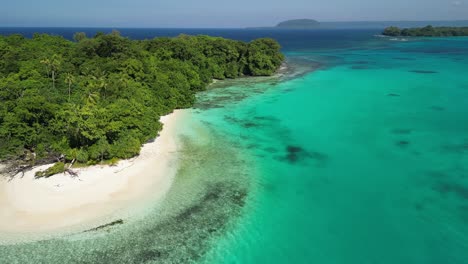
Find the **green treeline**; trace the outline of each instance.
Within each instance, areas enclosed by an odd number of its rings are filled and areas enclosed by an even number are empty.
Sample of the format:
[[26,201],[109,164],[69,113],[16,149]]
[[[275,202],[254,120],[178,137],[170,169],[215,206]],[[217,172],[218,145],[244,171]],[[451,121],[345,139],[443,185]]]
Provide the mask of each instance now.
[[193,105],[196,91],[204,90],[213,79],[235,78],[242,76],[261,76],[274,74],[284,59],[278,43],[271,39],[258,39],[248,43],[215,37],[182,35],[175,38],[158,38],[140,41],[131,40],[114,31],[110,34],[99,33],[90,39],[83,33],[76,33],[73,42],[58,36],[35,34],[31,40],[20,35],[0,36],[0,160],[14,159],[40,161],[52,160],[61,157],[64,162],[76,162],[91,164],[107,160],[133,157],[139,153],[141,145],[156,136],[161,127],[159,117],[179,108],[186,108]]
[[397,27],[392,26],[385,29],[382,34],[389,36],[400,36],[423,37],[440,37],[463,36],[468,36],[468,27],[433,27],[429,25],[425,27],[419,28],[409,28],[401,29]]

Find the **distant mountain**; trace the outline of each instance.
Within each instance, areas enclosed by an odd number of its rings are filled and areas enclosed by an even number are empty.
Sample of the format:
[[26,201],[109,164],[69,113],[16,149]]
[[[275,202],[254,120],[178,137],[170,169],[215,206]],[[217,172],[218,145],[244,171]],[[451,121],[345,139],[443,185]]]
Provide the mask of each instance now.
[[303,29],[316,28],[320,26],[320,24],[318,21],[311,19],[296,19],[294,20],[290,20],[284,21],[280,23],[276,26],[276,28],[285,29]]

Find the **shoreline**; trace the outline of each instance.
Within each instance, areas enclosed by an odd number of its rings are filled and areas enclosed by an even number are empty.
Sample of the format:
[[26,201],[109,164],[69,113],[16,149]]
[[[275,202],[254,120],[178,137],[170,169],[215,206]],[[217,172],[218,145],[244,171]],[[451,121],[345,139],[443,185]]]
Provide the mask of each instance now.
[[177,152],[180,148],[176,133],[178,121],[184,117],[186,112],[182,110],[177,110],[170,114],[160,118],[164,126],[158,137],[153,142],[143,145],[139,156],[128,160],[122,160],[115,166],[99,165],[77,169],[78,177],[72,177],[67,174],[60,174],[47,178],[34,179],[34,175],[36,171],[45,169],[53,164],[35,167],[22,176],[18,175],[10,180],[4,178],[0,180],[0,244],[15,242],[74,233],[94,228],[122,218],[133,216],[143,213],[148,202],[155,204],[163,199],[170,188],[178,169],[178,157]]
[[[143,145],[139,156],[131,159],[119,161],[118,166],[98,165],[74,169],[78,176],[63,173],[46,178],[35,178],[35,173],[46,169],[54,164],[39,165],[25,172],[23,176],[19,173],[11,178],[5,177],[0,180],[0,245],[35,241],[102,229],[117,223],[127,222],[158,206],[164,199],[171,186],[178,169],[178,157],[176,153],[180,148],[177,138],[177,122],[190,112],[184,108],[161,118],[163,129],[155,140]],[[285,61],[273,76],[249,77],[234,79],[262,81],[284,78],[292,68]],[[213,80],[212,86],[230,84],[225,80]]]
[[[312,66],[305,64],[303,60],[299,58],[286,58],[275,73],[270,76],[244,76],[232,79],[215,79],[208,85],[207,89],[222,88],[236,85],[241,84],[248,82],[256,83],[272,81],[280,81],[280,82],[289,80],[299,78],[310,73],[318,70],[324,66],[317,62]],[[311,64],[309,61],[306,63]]]
[[212,79],[212,82],[207,86],[207,90],[215,88],[222,88],[236,85],[236,84],[248,82],[264,82],[272,80],[280,80],[288,76],[289,72],[291,68],[290,64],[285,60],[280,66],[275,73],[269,76],[241,76],[236,78],[216,79]]

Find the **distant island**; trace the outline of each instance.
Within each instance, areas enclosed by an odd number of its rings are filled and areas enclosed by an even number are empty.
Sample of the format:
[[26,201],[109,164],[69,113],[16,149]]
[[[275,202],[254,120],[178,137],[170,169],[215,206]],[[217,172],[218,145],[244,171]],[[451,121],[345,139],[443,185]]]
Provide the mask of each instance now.
[[468,20],[448,21],[346,21],[320,22],[313,19],[293,19],[291,20],[287,20],[271,26],[265,27],[247,27],[247,29],[282,30],[301,30],[334,29],[383,29],[389,27],[396,28],[400,28],[400,31],[406,28],[410,29],[417,28],[422,28],[427,25],[431,25],[435,28],[451,28],[468,27]]
[[382,34],[388,36],[396,36],[419,37],[441,37],[464,36],[468,36],[468,27],[434,27],[428,24],[428,26],[417,28],[407,28],[401,29],[398,27],[392,26],[385,28]]
[[294,20],[289,20],[281,22],[277,25],[276,24],[276,28],[287,29],[305,29],[316,28],[320,26],[320,24],[318,21],[311,19],[296,19]]
[[315,29],[321,26],[320,22],[317,21],[312,19],[295,19],[291,20],[287,20],[279,23],[275,26],[271,27],[251,27],[248,29]]

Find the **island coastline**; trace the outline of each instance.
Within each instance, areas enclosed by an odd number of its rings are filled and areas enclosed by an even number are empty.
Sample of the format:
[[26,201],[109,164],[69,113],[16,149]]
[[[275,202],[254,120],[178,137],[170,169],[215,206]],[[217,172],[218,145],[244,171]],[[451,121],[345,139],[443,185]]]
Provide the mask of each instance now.
[[129,160],[122,160],[115,166],[99,165],[77,169],[77,177],[60,174],[47,178],[36,179],[34,175],[36,171],[52,166],[54,164],[45,165],[36,167],[22,175],[18,175],[10,180],[3,177],[0,181],[0,233],[2,237],[1,243],[8,243],[17,242],[23,237],[29,241],[33,238],[40,238],[82,231],[106,224],[126,216],[138,214],[143,212],[148,202],[155,204],[163,199],[170,187],[178,168],[177,150],[181,147],[177,139],[177,124],[183,120],[186,113],[182,110],[177,110],[173,113],[160,118],[164,128],[154,142],[148,143],[144,145],[139,156]]

